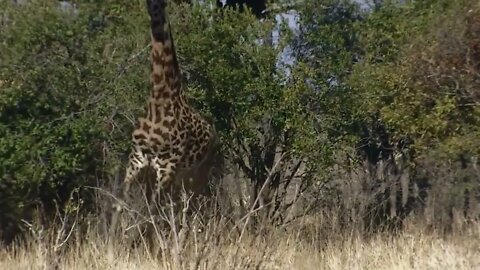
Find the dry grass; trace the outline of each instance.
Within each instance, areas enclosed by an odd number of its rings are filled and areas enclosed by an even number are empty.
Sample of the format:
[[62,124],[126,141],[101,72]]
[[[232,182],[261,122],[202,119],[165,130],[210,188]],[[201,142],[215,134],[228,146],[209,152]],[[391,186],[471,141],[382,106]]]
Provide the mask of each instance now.
[[[238,235],[232,236],[225,228],[223,232],[220,223],[211,223],[201,232],[191,231],[188,238],[179,249],[173,233],[158,239],[165,248],[155,257],[142,244],[135,248],[130,248],[119,237],[113,249],[109,249],[107,242],[99,233],[97,229],[89,229],[86,234],[73,236],[61,248],[53,241],[54,237],[48,237],[49,232],[36,231],[26,245],[0,250],[0,269],[55,269],[99,269],[480,269],[480,224],[471,225],[465,231],[442,235],[412,226],[394,236],[382,233],[367,238],[355,233],[331,236],[328,231],[317,231],[318,235],[310,237],[296,229],[283,230],[272,229],[262,235],[247,233],[240,239]],[[76,237],[85,241],[75,241]]]
[[[220,200],[195,200],[185,195],[177,204],[150,205],[141,191],[133,196],[133,200],[124,202],[124,210],[118,220],[118,227],[114,230],[110,228],[111,207],[118,199],[98,188],[98,208],[95,213],[80,215],[80,207],[73,207],[69,214],[57,215],[55,225],[47,228],[34,224],[26,224],[29,232],[26,240],[0,250],[0,269],[220,269],[480,269],[480,223],[461,224],[462,226],[445,226],[437,230],[424,218],[413,216],[404,222],[403,230],[395,233],[389,232],[369,233],[359,224],[342,224],[342,209],[317,210],[315,216],[307,215],[283,226],[276,227],[247,224],[248,220],[254,220],[255,210],[245,216],[232,214],[233,209],[223,212]],[[193,206],[204,210],[196,211],[186,211]],[[148,229],[149,234],[140,233]],[[357,217],[349,220],[362,220]],[[144,200],[137,200],[143,195]]]

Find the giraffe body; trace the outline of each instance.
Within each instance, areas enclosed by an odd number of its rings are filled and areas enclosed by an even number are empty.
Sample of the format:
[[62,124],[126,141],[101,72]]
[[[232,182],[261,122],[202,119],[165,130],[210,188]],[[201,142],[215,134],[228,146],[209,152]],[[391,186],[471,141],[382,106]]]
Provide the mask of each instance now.
[[147,6],[150,17],[152,45],[151,56],[151,74],[150,78],[151,88],[148,104],[146,117],[139,118],[137,128],[133,131],[132,138],[133,145],[126,171],[124,192],[128,193],[129,187],[132,181],[138,174],[141,169],[147,166],[153,167],[156,173],[157,181],[157,191],[153,192],[154,196],[161,188],[179,181],[193,191],[199,191],[206,185],[216,152],[217,136],[214,127],[190,106],[184,94],[181,74],[167,17],[165,0],[147,0]]

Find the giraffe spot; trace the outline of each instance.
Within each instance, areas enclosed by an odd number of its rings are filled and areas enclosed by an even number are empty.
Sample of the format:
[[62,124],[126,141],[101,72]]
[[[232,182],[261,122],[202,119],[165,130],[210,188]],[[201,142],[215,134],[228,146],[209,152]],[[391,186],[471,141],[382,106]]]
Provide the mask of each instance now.
[[151,139],[150,137],[150,141],[154,144],[159,145],[161,144],[160,140],[156,139],[158,138],[153,137]]
[[172,103],[170,102],[166,102],[164,106],[165,106],[165,110],[168,111],[170,111],[172,108]]
[[150,129],[150,126],[146,123],[142,123],[142,129],[146,132],[148,133]]
[[[174,66],[174,62],[175,63],[173,58],[172,57],[168,57],[169,56],[171,55],[166,55],[168,58],[165,58],[165,66],[170,68],[167,70],[169,70],[173,73],[175,73],[176,70],[173,68],[170,67]],[[171,77],[173,77],[172,75]]]
[[135,153],[133,155],[133,160],[137,161],[135,162],[140,162],[142,158],[142,154],[141,156],[139,151],[135,151]]
[[157,99],[161,98],[162,93],[166,92],[164,91],[165,89],[165,85],[156,85],[154,89],[155,94],[154,95],[155,98]]
[[170,138],[169,134],[165,132],[163,133],[160,134],[160,136],[165,140],[163,141],[168,141]]
[[175,155],[181,156],[182,153],[181,152],[179,148],[178,147],[174,147],[172,150],[172,153]]
[[170,92],[168,91],[163,91],[162,96],[162,98],[167,99],[171,98],[170,97]]
[[168,120],[164,120],[162,123],[162,125],[168,129],[172,128],[171,127],[171,125],[169,121]]
[[166,153],[162,153],[158,154],[159,159],[163,160],[167,158],[168,158],[169,155],[168,152],[164,152]]
[[133,138],[135,139],[133,140],[145,140],[147,137],[142,133],[138,134],[134,134]]
[[174,112],[171,110],[166,110],[165,112],[165,116],[168,117],[173,117],[174,116]]
[[152,149],[147,147],[147,148],[142,149],[142,153],[145,155],[149,156],[153,154],[152,151]]
[[164,131],[160,128],[162,127],[157,127],[159,128],[155,128],[153,131],[153,133],[157,135],[162,136],[163,133],[164,135]]
[[[165,76],[169,79],[173,78],[174,74],[173,70],[170,68],[169,68],[165,70]],[[169,63],[165,63],[165,64],[167,67]]]
[[172,53],[171,48],[169,46],[165,46],[164,49],[165,56],[166,55],[171,55]]
[[161,76],[158,74],[154,74],[152,75],[153,77],[153,81],[155,84],[159,84],[161,81]]
[[154,65],[158,66],[163,64],[163,61],[159,51],[157,49],[153,49],[152,52],[152,61]]

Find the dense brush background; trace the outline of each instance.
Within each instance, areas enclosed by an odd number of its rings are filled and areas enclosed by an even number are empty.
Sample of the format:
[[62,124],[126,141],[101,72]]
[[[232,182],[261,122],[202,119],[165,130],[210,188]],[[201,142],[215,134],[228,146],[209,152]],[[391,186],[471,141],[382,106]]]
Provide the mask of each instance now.
[[[0,266],[47,269],[55,265],[65,268],[188,268],[192,269],[275,268],[383,268],[479,268],[480,166],[480,6],[475,0],[380,1],[318,0],[265,1],[266,11],[233,8],[235,1],[227,1],[225,7],[214,1],[170,1],[169,12],[176,47],[190,103],[215,123],[220,136],[225,166],[222,176],[212,181],[213,197],[196,201],[195,211],[181,211],[193,203],[187,195],[178,203],[181,207],[151,205],[143,200],[148,174],[136,186],[137,200],[123,202],[117,197],[136,117],[143,115],[149,88],[149,37],[148,18],[143,0],[64,1],[42,0],[20,1],[0,0],[0,241],[6,248],[0,252]],[[118,203],[128,206],[122,215],[119,229],[109,229],[112,206]],[[281,18],[296,19],[295,30],[291,22],[280,24]]]

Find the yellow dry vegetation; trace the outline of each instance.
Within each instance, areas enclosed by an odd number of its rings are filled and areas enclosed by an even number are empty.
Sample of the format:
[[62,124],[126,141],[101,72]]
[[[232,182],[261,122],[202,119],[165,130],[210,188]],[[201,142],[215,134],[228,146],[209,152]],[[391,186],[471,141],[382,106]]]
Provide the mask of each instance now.
[[174,242],[170,242],[166,252],[155,257],[143,247],[132,248],[120,243],[109,249],[105,240],[93,231],[87,234],[82,244],[73,244],[62,252],[57,250],[54,241],[49,241],[44,237],[32,238],[28,245],[20,248],[8,248],[0,250],[0,269],[52,269],[56,266],[60,269],[390,269],[480,269],[480,223],[469,226],[460,232],[439,233],[432,230],[421,229],[417,226],[413,226],[395,235],[384,233],[375,234],[369,237],[361,236],[355,233],[348,235],[332,235],[336,232],[318,231],[317,235],[307,236],[298,230],[272,230],[260,237],[247,234],[241,238],[231,237],[228,233],[208,231],[198,233],[194,232],[181,250],[175,250],[179,246]]

